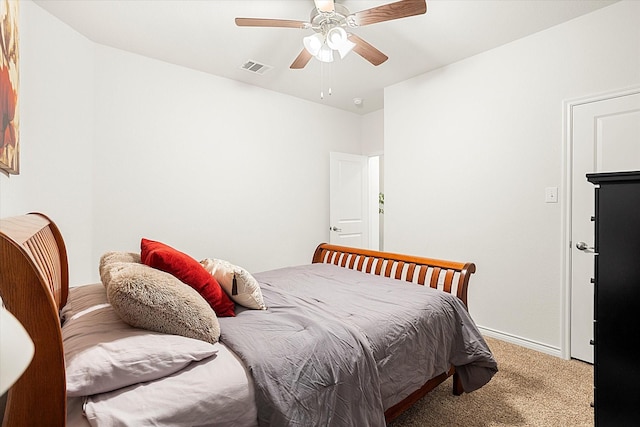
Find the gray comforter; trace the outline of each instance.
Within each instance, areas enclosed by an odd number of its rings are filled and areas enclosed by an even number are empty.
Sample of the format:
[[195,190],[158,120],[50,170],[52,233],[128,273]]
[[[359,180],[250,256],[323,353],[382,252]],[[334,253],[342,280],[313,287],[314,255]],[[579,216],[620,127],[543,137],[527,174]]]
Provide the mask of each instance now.
[[354,271],[328,264],[314,264],[275,270],[256,274],[268,310],[244,310],[238,306],[236,318],[220,318],[221,340],[239,355],[250,371],[255,381],[259,423],[263,426],[385,426],[384,410],[399,402],[429,379],[447,370],[451,364],[455,365],[467,392],[473,391],[488,382],[497,370],[496,362],[463,304],[454,296],[425,287]]

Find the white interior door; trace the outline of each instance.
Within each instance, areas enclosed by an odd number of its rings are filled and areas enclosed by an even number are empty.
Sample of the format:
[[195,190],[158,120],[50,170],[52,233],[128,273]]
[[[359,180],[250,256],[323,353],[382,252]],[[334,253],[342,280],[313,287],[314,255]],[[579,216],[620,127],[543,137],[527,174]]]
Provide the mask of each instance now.
[[353,247],[368,248],[368,158],[364,156],[332,152],[330,158],[330,243]]
[[593,346],[589,343],[593,338],[593,329],[594,285],[590,282],[594,275],[593,268],[594,224],[591,219],[594,214],[594,186],[586,180],[586,173],[632,170],[640,170],[640,92],[627,94],[572,106],[572,158],[571,243],[571,302],[570,353],[571,357],[593,363]]

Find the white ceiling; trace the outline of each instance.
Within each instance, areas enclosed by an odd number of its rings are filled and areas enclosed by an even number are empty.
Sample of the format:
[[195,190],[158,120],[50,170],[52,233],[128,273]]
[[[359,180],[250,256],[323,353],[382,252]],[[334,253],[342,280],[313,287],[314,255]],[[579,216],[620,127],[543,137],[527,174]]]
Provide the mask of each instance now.
[[[320,99],[322,66],[313,58],[303,70],[290,70],[289,66],[302,48],[302,37],[313,33],[311,29],[236,27],[234,17],[248,17],[307,20],[314,5],[312,0],[34,0],[37,4],[94,42],[327,105],[362,114],[383,108],[383,91],[385,87],[556,25],[613,3],[618,0],[427,0],[427,14],[361,27],[352,31],[389,56],[389,60],[376,67],[352,52],[346,58],[324,66],[325,97]],[[335,0],[354,12],[393,2],[393,0]],[[240,69],[248,59],[274,67],[266,73],[259,75]],[[364,100],[359,107],[354,104],[354,97]],[[325,94],[330,84],[333,95]]]

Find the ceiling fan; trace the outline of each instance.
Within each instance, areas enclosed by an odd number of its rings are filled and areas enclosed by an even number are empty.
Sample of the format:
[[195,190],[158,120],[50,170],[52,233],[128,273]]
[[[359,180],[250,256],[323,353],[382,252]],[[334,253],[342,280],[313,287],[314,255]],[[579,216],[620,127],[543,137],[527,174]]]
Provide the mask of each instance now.
[[303,69],[313,56],[323,62],[332,62],[334,52],[338,52],[342,58],[352,50],[375,66],[380,65],[388,59],[385,54],[358,36],[347,31],[358,27],[426,13],[426,0],[402,0],[353,13],[344,6],[332,0],[314,0],[315,6],[311,11],[310,20],[306,21],[260,18],[235,18],[236,26],[259,27],[270,27],[312,29],[314,34],[303,38],[304,48],[290,66],[291,69]]

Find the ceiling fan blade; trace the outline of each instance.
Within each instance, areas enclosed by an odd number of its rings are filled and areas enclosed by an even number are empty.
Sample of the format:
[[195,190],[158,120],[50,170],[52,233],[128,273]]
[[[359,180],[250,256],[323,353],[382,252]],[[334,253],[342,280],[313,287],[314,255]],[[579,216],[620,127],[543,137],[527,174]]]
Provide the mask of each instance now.
[[322,12],[332,12],[336,9],[335,8],[334,0],[314,0],[315,5],[318,10]]
[[312,57],[311,53],[310,53],[304,48],[303,48],[299,55],[296,58],[290,66],[291,69],[301,69],[305,67]]
[[288,20],[279,19],[257,18],[235,18],[235,22],[237,26],[260,27],[268,27],[291,28],[298,28],[302,29],[307,28],[310,24],[304,21]]
[[395,2],[354,13],[355,21],[358,26],[363,26],[386,21],[407,17],[418,15],[426,13],[427,8],[425,0],[401,0]]
[[386,61],[388,58],[386,55],[361,38],[354,34],[350,34],[349,39],[357,45],[352,50],[375,66],[379,65]]

